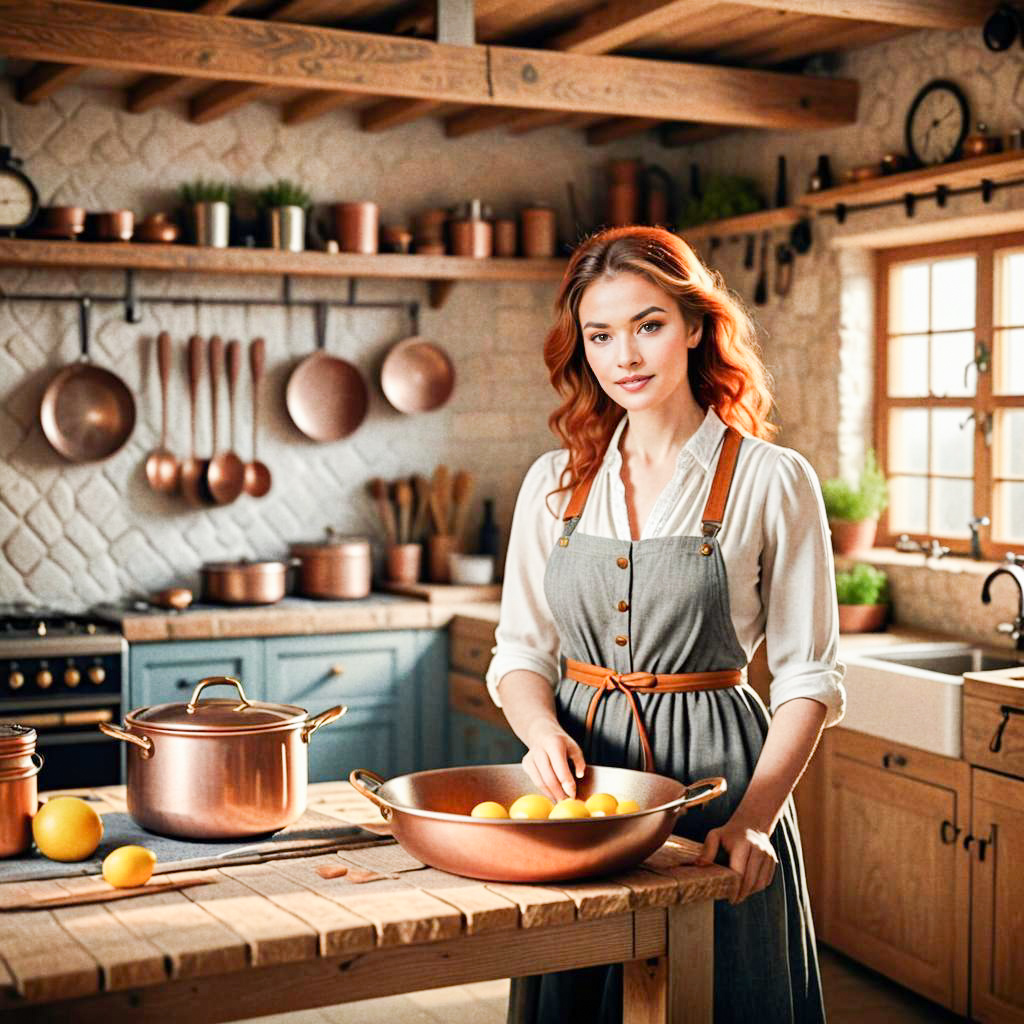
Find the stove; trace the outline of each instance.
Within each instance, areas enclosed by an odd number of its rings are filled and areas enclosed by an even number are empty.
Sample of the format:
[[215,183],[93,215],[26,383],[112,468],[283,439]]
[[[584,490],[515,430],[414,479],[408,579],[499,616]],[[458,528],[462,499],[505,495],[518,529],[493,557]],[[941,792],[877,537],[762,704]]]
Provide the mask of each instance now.
[[121,718],[122,683],[126,668],[127,646],[117,627],[97,615],[70,612],[26,604],[0,604],[0,723],[15,723],[34,727],[38,735],[37,748],[46,761],[39,777],[40,789],[95,786],[121,782],[121,744],[103,735],[96,726],[101,722],[117,721]]

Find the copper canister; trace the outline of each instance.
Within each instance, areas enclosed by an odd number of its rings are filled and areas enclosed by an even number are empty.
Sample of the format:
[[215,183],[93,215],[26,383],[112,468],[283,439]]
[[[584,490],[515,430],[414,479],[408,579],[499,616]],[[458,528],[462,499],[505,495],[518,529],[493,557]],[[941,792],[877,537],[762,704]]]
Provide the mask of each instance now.
[[29,849],[32,843],[31,822],[38,806],[37,777],[43,762],[42,756],[35,752],[36,733],[32,728],[15,725],[2,725],[0,729],[0,857],[15,856]]
[[556,245],[556,226],[554,209],[540,204],[520,210],[522,256],[526,257],[541,258],[554,256]]
[[368,254],[378,253],[379,210],[375,202],[346,202],[332,206],[336,235],[341,251]]
[[478,258],[489,258],[492,254],[493,236],[491,222],[481,219],[460,219],[449,222],[452,255]]
[[493,256],[509,258],[517,256],[517,228],[516,221],[511,218],[499,218],[493,222]]
[[417,250],[422,251],[420,247],[424,245],[444,245],[445,225],[449,216],[448,211],[442,208],[433,208],[419,212],[415,219],[415,229],[414,234]]
[[328,528],[326,540],[319,542],[292,544],[289,553],[299,561],[298,593],[306,597],[332,599],[356,599],[368,596],[371,590],[372,570],[371,547],[366,537],[340,535]]
[[32,755],[36,746],[36,733],[33,728],[16,724],[6,723],[0,725],[0,772],[4,772],[31,767],[33,763]]

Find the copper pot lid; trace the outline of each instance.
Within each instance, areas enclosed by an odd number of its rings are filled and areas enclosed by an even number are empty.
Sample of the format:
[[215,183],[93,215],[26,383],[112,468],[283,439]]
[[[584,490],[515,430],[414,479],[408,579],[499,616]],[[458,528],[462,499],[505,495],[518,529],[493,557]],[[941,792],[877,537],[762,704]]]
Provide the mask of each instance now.
[[388,353],[381,367],[381,386],[386,398],[395,409],[407,414],[431,411],[444,405],[454,391],[455,373],[451,360],[442,348],[423,337],[415,335],[396,344]]
[[[187,703],[177,702],[146,707],[129,712],[125,717],[127,724],[145,727],[146,731],[216,735],[287,730],[305,724],[308,718],[306,710],[297,706],[250,700],[246,697],[240,681],[229,677],[213,677],[199,682]],[[234,685],[238,698],[201,698],[201,692],[208,686]]]
[[242,572],[248,575],[276,575],[288,568],[287,562],[279,561],[252,561],[243,560],[235,562],[219,562],[203,563],[202,572],[224,573],[229,572]]
[[19,756],[33,752],[36,746],[36,732],[34,728],[15,724],[0,724],[0,758]]
[[290,553],[294,556],[310,556],[324,554],[365,557],[369,552],[370,546],[368,539],[362,536],[354,535],[343,535],[328,527],[326,531],[325,539],[321,541],[294,543],[290,547]]

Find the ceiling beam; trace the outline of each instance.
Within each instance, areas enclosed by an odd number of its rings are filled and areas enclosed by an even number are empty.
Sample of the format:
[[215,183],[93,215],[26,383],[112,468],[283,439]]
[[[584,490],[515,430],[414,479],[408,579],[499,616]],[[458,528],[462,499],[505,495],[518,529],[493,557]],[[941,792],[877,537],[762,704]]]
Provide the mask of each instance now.
[[827,4],[819,0],[737,0],[745,6],[770,9],[777,11],[900,26],[915,29],[942,29],[951,30],[974,27],[982,24],[996,5],[990,0],[828,0]]
[[318,89],[478,105],[684,120],[789,130],[830,128],[855,123],[858,89],[856,81],[614,56],[592,56],[493,46],[457,46],[350,31],[124,7],[81,0],[0,0],[0,51],[6,56],[215,80],[246,82],[282,88]]
[[189,102],[189,121],[198,124],[208,123],[223,116],[236,109],[262,97],[269,91],[270,87],[261,84],[230,82],[222,82],[211,86],[191,98]]
[[304,123],[317,118],[332,110],[353,105],[364,100],[364,97],[349,93],[320,91],[318,92],[307,92],[285,104],[282,113],[283,123],[291,125]]

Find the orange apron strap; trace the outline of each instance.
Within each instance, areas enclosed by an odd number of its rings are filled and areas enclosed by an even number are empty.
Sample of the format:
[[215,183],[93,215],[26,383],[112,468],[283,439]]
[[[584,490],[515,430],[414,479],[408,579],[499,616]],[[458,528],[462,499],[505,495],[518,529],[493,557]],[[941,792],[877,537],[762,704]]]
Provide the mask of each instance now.
[[571,495],[570,500],[563,516],[563,521],[568,521],[581,515],[594,480],[597,474],[595,473],[577,484]]
[[727,430],[723,441],[709,497],[702,515],[702,534],[706,537],[713,537],[718,533],[722,525],[742,438],[741,434],[730,426]]

